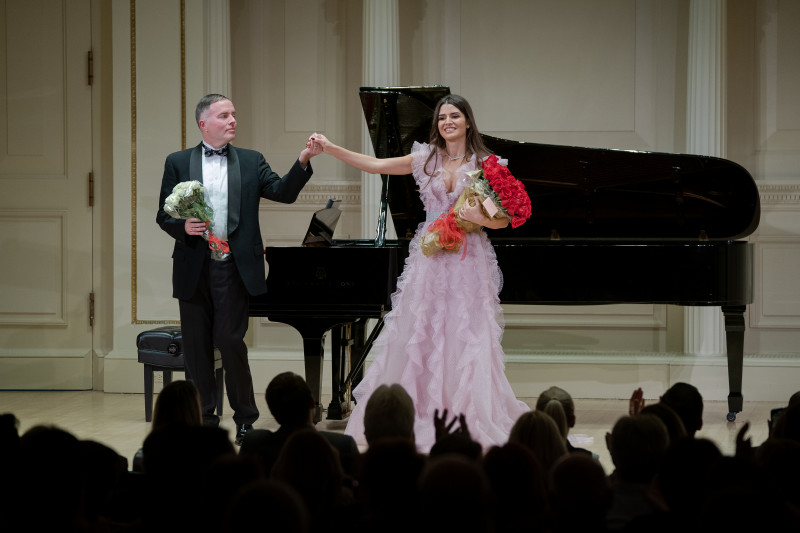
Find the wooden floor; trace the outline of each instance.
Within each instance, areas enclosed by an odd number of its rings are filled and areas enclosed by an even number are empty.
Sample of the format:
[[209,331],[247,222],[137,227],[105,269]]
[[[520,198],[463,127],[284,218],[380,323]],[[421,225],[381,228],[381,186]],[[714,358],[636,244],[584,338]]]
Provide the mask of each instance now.
[[[116,394],[93,391],[0,391],[0,413],[14,413],[20,422],[20,435],[31,427],[42,424],[54,425],[71,432],[78,438],[96,440],[114,449],[130,461],[148,433],[150,424],[145,422],[143,394]],[[749,436],[755,446],[761,443],[767,438],[767,423],[770,409],[784,405],[774,402],[745,402],[743,411],[739,413],[735,422],[726,422],[727,402],[705,402],[704,427],[698,436],[713,440],[725,455],[734,454],[736,434],[745,422],[750,422]],[[604,436],[620,416],[627,414],[627,400],[575,399],[577,422],[570,435],[573,443],[596,453],[608,474],[613,468],[605,443]],[[258,398],[261,417],[254,426],[259,428],[275,429],[278,425],[270,415],[262,396]],[[343,431],[346,422],[322,420],[317,428],[339,431]],[[221,426],[229,430],[232,436],[234,426],[230,408],[225,404]],[[521,398],[532,406],[536,398]],[[327,405],[328,399],[323,398],[323,405]]]

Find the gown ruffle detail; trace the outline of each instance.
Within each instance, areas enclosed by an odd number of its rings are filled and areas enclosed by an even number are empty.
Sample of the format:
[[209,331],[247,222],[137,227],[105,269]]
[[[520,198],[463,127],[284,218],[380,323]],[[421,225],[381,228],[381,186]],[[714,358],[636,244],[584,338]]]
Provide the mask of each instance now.
[[429,219],[418,227],[409,247],[409,254],[392,300],[392,309],[385,317],[385,326],[372,347],[374,360],[353,392],[356,402],[345,431],[360,444],[365,444],[363,423],[364,409],[373,390],[382,384],[400,383],[410,395],[416,408],[415,437],[419,451],[427,453],[435,441],[433,421],[435,410],[447,409],[450,416],[464,413],[472,437],[485,448],[504,444],[514,423],[530,407],[516,398],[504,372],[504,355],[501,344],[504,322],[499,297],[502,279],[494,251],[484,230],[467,234],[466,253],[440,253],[426,258],[420,251],[419,241],[438,214],[448,211],[469,182],[466,172],[476,169],[475,156],[458,169],[455,189],[448,194],[439,156],[434,156],[427,166],[436,170],[431,177],[422,170],[431,149],[428,144],[414,143],[412,150],[412,169]]

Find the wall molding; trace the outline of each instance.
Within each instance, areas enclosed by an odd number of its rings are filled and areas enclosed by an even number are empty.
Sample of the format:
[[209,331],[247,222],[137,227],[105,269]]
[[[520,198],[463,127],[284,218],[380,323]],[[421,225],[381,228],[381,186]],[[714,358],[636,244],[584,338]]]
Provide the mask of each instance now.
[[800,208],[800,184],[777,184],[757,183],[759,193],[762,207],[768,207],[772,206],[781,207],[788,207]]
[[309,208],[314,211],[323,208],[328,199],[333,198],[341,200],[340,209],[352,210],[361,207],[361,184],[323,183],[319,184],[308,184],[303,188],[296,201],[292,204],[285,204],[274,202],[260,204],[262,210],[277,211],[295,211],[299,208],[302,209]]
[[[61,327],[68,326],[69,284],[68,268],[69,252],[69,241],[68,234],[69,212],[61,209],[45,210],[0,209],[0,230],[4,230],[2,234],[13,235],[18,233],[15,228],[26,226],[29,238],[34,233],[52,236],[47,251],[53,259],[39,265],[32,264],[26,253],[25,258],[14,259],[16,272],[35,272],[50,280],[38,284],[35,288],[23,285],[15,288],[21,292],[10,292],[9,301],[4,300],[0,310],[0,326],[50,326]],[[24,306],[15,301],[15,296],[23,298],[27,296]],[[41,248],[45,246],[45,239],[36,239]],[[13,277],[14,283],[18,283],[20,279]],[[42,285],[51,282],[49,288]]]
[[[589,398],[628,399],[633,386],[641,386],[653,394],[659,393],[678,381],[691,382],[703,391],[704,399],[711,401],[724,401],[728,395],[727,361],[724,356],[688,356],[676,353],[647,354],[643,353],[613,353],[572,354],[559,352],[548,354],[507,354],[506,372],[517,397],[536,397],[542,390],[555,383],[565,386],[576,399]],[[743,390],[746,402],[759,401],[784,402],[796,389],[796,383],[800,376],[800,354],[776,354],[755,356],[746,355],[743,363],[745,371]],[[265,384],[279,372],[291,371],[304,373],[302,350],[273,352],[251,349],[249,356],[254,383]],[[141,365],[131,349],[128,354],[118,354],[105,360],[108,378],[105,391],[121,393],[142,393]],[[323,363],[323,395],[330,395],[330,357],[326,357]]]
[[[361,191],[360,183],[324,182],[306,185],[301,192],[295,204],[274,204],[274,210],[287,209],[295,209],[299,206],[318,206],[321,199],[332,197],[342,200],[342,206],[350,206],[360,207]],[[762,206],[777,206],[796,205],[800,208],[800,183],[770,183],[756,182]]]

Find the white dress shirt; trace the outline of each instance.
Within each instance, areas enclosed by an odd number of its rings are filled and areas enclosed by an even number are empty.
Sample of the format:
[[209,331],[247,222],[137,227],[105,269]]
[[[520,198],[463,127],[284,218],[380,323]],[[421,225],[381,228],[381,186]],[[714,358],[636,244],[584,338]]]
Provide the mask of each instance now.
[[[203,183],[205,190],[205,200],[212,208],[214,212],[211,229],[214,236],[224,241],[228,239],[227,230],[228,206],[228,173],[227,158],[219,155],[207,156],[203,155],[202,160]],[[203,141],[203,147],[213,148],[208,145]]]

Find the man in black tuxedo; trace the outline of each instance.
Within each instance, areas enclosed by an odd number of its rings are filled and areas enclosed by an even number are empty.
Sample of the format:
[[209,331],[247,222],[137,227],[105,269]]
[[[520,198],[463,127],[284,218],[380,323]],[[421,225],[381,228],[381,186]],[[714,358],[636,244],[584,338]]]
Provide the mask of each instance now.
[[[293,203],[313,173],[309,159],[320,152],[308,144],[287,174],[281,177],[272,170],[260,152],[230,146],[236,132],[236,113],[233,103],[224,95],[210,94],[201,99],[196,108],[196,119],[204,141],[193,148],[170,154],[166,159],[156,219],[160,227],[175,239],[173,255],[173,295],[179,302],[186,372],[200,392],[204,425],[215,426],[220,422],[214,410],[217,403],[214,370],[214,347],[219,349],[224,367],[227,392],[237,430],[235,443],[239,444],[258,416],[244,338],[248,325],[249,296],[266,293],[264,251],[258,217],[259,199],[264,198],[283,203]],[[214,209],[214,219],[211,224],[196,218],[174,219],[162,209],[176,183],[195,180],[204,183],[206,202]],[[215,237],[227,242],[230,250],[220,261],[212,257],[208,242],[202,236],[210,224]]]

